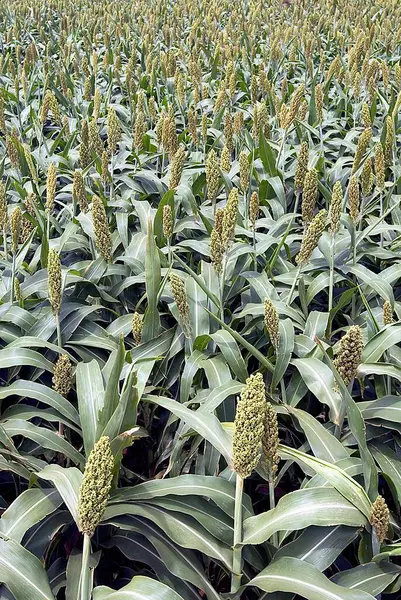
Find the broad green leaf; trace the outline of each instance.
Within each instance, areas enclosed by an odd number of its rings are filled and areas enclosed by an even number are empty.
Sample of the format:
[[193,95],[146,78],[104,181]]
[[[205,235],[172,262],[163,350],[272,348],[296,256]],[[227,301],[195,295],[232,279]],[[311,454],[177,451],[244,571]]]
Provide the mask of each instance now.
[[20,543],[24,535],[28,529],[56,510],[61,505],[62,500],[57,490],[53,489],[47,489],[33,488],[25,491],[20,494],[1,516],[0,521],[0,530],[4,536],[11,538]]
[[289,592],[293,594],[298,594],[308,600],[374,600],[374,596],[366,592],[357,590],[349,590],[333,583],[328,579],[316,568],[307,562],[294,558],[287,558],[283,557],[274,561],[265,569],[250,581],[246,586],[255,586],[269,593],[278,592]]
[[82,429],[85,451],[87,457],[96,442],[96,433],[99,422],[99,414],[103,406],[104,394],[104,388],[102,374],[98,362],[94,360],[88,363],[80,362],[77,367],[76,374],[76,380],[78,403]]
[[19,379],[8,386],[0,388],[0,400],[16,394],[22,398],[31,398],[54,408],[74,423],[78,425],[80,424],[80,419],[77,412],[70,402],[51,388],[36,382]]
[[159,396],[149,396],[143,396],[143,401],[159,405],[165,408],[181,419],[205,439],[211,443],[225,458],[228,464],[232,465],[232,444],[230,436],[225,432],[217,418],[213,415],[190,410],[184,406],[177,402],[168,398]]
[[349,457],[349,453],[340,441],[336,438],[315,418],[305,411],[288,407],[287,410],[296,417],[300,425],[304,431],[310,445],[315,456],[324,460],[335,463],[342,459]]
[[292,321],[289,319],[279,321],[279,331],[280,333],[279,346],[276,352],[276,363],[272,380],[272,389],[275,389],[286,372],[294,347],[294,329]]
[[335,380],[332,372],[326,364],[316,358],[303,358],[299,359],[293,359],[291,362],[299,371],[305,383],[309,389],[317,398],[321,403],[326,404],[330,407],[331,419],[333,423],[337,423],[339,417],[341,406],[341,398],[339,393],[335,389]]
[[227,330],[222,329],[218,331],[210,336],[218,345],[225,359],[235,375],[241,382],[245,382],[248,374],[245,362],[240,352],[237,342]]
[[312,456],[306,454],[298,450],[279,444],[279,455],[285,459],[289,458],[294,460],[301,466],[305,465],[323,477],[350,502],[356,507],[368,518],[370,517],[371,504],[365,491],[358,482],[337,466]]
[[299,490],[289,493],[281,499],[276,508],[245,520],[244,525],[243,544],[260,544],[267,540],[278,531],[285,531],[289,532],[305,528],[314,525],[324,526],[347,525],[353,527],[360,527],[368,524],[366,517],[337,491],[333,488],[322,487],[318,488]]
[[47,576],[40,561],[31,553],[15,541],[10,539],[4,539],[0,534],[0,582],[4,583],[17,600],[55,600],[50,588]]
[[330,579],[338,585],[351,590],[362,590],[376,596],[386,589],[386,587],[401,575],[401,567],[383,561],[378,564],[373,562],[357,566],[357,567],[338,573]]
[[93,589],[93,600],[121,600],[122,596],[128,600],[142,600],[145,598],[148,600],[184,600],[181,596],[167,586],[162,583],[144,576],[135,576],[130,583],[117,591],[115,591],[105,586],[99,586]]
[[11,419],[3,423],[4,429],[10,437],[19,436],[27,437],[38,444],[43,448],[47,448],[60,453],[69,458],[75,463],[83,466],[84,460],[81,454],[67,441],[52,430],[47,428],[37,426],[27,421],[19,419]]
[[159,333],[160,327],[160,318],[157,307],[159,290],[161,283],[161,275],[160,260],[153,231],[153,226],[150,217],[148,223],[146,243],[145,275],[146,279],[146,291],[148,302],[148,306],[144,316],[143,331],[143,343],[155,338]]
[[107,507],[102,518],[102,522],[108,522],[115,523],[115,518],[121,516],[126,516],[131,515],[140,516],[150,520],[160,527],[174,542],[185,548],[195,549],[217,560],[230,569],[232,562],[232,553],[230,548],[218,540],[208,532],[193,518],[182,513],[178,514],[172,511],[166,511],[160,507],[143,504],[116,503]]
[[379,361],[384,352],[401,341],[401,324],[395,324],[387,327],[378,333],[372,338],[368,342],[363,349],[362,358],[363,363],[373,363]]
[[356,528],[343,525],[338,525],[333,527],[315,526],[311,526],[307,528],[293,541],[281,547],[275,555],[275,559],[283,557],[291,557],[298,558],[311,564],[321,571],[328,569],[346,547],[354,541],[358,536],[360,532]]
[[33,350],[16,348],[5,348],[0,351],[0,368],[7,368],[19,366],[29,366],[53,372],[54,365],[39,353]]
[[83,474],[76,467],[64,468],[58,465],[48,465],[41,471],[37,473],[38,477],[47,481],[51,481],[55,486],[75,521],[78,525],[78,506],[79,492],[83,477]]

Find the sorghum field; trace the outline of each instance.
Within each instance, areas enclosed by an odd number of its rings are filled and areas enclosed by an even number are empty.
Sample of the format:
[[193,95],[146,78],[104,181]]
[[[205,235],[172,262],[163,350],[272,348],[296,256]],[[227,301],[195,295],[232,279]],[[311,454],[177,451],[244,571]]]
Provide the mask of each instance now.
[[397,0],[151,0],[0,0],[0,469],[0,600],[300,600],[396,600],[401,598],[401,162],[401,10]]

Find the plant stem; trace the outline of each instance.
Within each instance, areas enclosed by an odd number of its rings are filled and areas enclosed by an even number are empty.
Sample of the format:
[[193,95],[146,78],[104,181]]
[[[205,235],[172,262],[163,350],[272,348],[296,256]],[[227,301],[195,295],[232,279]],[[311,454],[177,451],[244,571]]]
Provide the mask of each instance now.
[[56,324],[57,334],[57,342],[59,347],[62,348],[62,337],[61,332],[60,317],[59,313],[55,315]]
[[329,299],[328,308],[329,312],[332,310],[333,306],[333,299],[334,277],[334,250],[335,234],[333,233],[331,241],[330,250],[330,269],[329,292]]
[[231,593],[237,592],[241,584],[241,558],[242,550],[240,544],[242,540],[242,507],[243,485],[243,479],[237,472],[236,477],[235,506],[234,513],[234,524],[233,547],[233,561],[231,585]]
[[302,265],[299,265],[295,276],[294,279],[290,292],[286,301],[286,305],[289,306],[290,306],[295,289],[296,286],[301,272]]
[[90,591],[89,587],[90,577],[88,577],[87,572],[88,568],[89,568],[88,564],[90,555],[91,545],[90,537],[86,534],[84,534],[83,543],[82,563],[81,570],[79,590],[79,600],[90,600]]
[[[275,488],[274,481],[270,475],[269,477],[269,496],[270,510],[271,510],[275,508]],[[272,541],[273,545],[277,548],[279,544],[278,539],[278,532],[275,532],[272,537]]]
[[254,261],[254,270],[257,271],[257,262],[256,243],[256,236],[255,227],[253,227],[253,243]]
[[227,257],[226,252],[223,257],[222,266],[222,270],[220,278],[220,317],[223,322],[224,320],[224,288],[226,272]]
[[15,251],[14,253],[13,251],[12,266],[12,273],[11,282],[10,299],[11,305],[14,301],[14,293],[15,277],[16,257]]

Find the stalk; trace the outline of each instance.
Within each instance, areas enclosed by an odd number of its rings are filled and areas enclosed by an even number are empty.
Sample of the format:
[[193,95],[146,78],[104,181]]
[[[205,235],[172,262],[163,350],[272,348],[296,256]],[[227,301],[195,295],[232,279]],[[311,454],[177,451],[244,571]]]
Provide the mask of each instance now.
[[[269,476],[269,496],[270,510],[274,509],[275,507],[275,488],[274,481],[270,475]],[[279,544],[278,539],[278,532],[275,532],[272,537],[272,541],[273,545],[277,548]]]
[[333,299],[334,277],[334,250],[335,234],[333,233],[331,241],[330,252],[330,269],[329,292],[329,303],[328,307],[330,313],[333,307]]
[[220,278],[220,317],[223,322],[224,322],[224,288],[226,272],[227,258],[226,253],[225,253],[223,258],[222,265],[222,270]]
[[58,312],[55,316],[57,333],[57,342],[59,347],[62,348],[62,336],[61,332],[60,315]]
[[292,285],[290,291],[289,295],[286,301],[286,305],[289,306],[290,306],[295,289],[296,286],[298,282],[302,267],[302,265],[299,265],[297,271]]
[[79,590],[79,600],[90,600],[90,583],[89,585],[90,578],[87,577],[87,573],[91,547],[91,543],[90,538],[87,534],[84,534],[83,539],[83,546],[82,561]]
[[242,549],[240,545],[242,538],[242,508],[243,486],[244,479],[237,473],[236,478],[235,504],[234,515],[233,555],[233,561],[231,585],[231,593],[237,592],[241,584],[241,563]]
[[12,264],[12,269],[11,286],[10,297],[11,305],[14,301],[14,293],[15,277],[16,259],[16,255],[14,251],[13,255]]

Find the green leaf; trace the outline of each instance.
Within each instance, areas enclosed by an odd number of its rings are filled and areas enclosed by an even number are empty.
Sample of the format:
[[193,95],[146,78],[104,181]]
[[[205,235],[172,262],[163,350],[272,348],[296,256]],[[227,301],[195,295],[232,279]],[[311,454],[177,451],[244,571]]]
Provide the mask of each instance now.
[[78,403],[86,457],[92,449],[96,441],[96,434],[99,423],[99,415],[103,406],[104,398],[104,388],[102,374],[98,363],[95,359],[88,363],[79,363],[76,370],[76,380]]
[[392,583],[395,579],[401,575],[401,567],[383,561],[379,564],[373,562],[366,564],[360,565],[354,568],[337,574],[330,579],[338,585],[351,590],[362,590],[376,596],[386,589],[387,586]]
[[148,305],[144,318],[142,338],[144,343],[154,338],[159,334],[160,328],[160,317],[157,308],[158,297],[161,281],[161,273],[160,260],[157,246],[155,241],[151,219],[149,219],[146,243],[145,273],[146,279],[146,290]]
[[144,576],[135,576],[129,584],[115,591],[105,586],[99,586],[93,589],[93,600],[121,600],[122,597],[133,600],[142,600],[145,598],[148,600],[184,600],[181,596],[164,584]]
[[10,539],[4,539],[0,534],[0,582],[4,583],[17,600],[55,600],[50,588],[47,576],[39,559],[15,541]]
[[25,398],[31,398],[54,408],[72,422],[78,425],[80,424],[80,419],[78,413],[69,401],[52,389],[46,386],[33,381],[19,379],[10,385],[5,387],[0,388],[0,400],[10,396],[15,395]]
[[328,366],[317,358],[302,358],[298,359],[294,359],[290,362],[297,368],[309,390],[313,393],[322,404],[326,404],[330,407],[331,421],[336,424],[339,418],[341,407],[341,398],[339,393],[335,389],[335,381],[333,373]]
[[273,561],[270,565],[250,581],[246,586],[255,586],[269,593],[278,592],[288,592],[293,594],[297,594],[308,600],[374,600],[374,597],[369,593],[357,590],[350,590],[340,587],[329,580],[316,568],[304,561],[294,558],[287,558],[283,557]]
[[352,503],[347,500],[334,488],[320,487],[322,488],[302,489],[289,493],[280,500],[276,508],[245,520],[244,525],[243,544],[260,544],[267,540],[278,531],[285,531],[290,532],[296,530],[303,529],[312,525],[326,526],[345,525],[357,528],[368,524],[368,520]]
[[231,439],[227,432],[223,429],[221,424],[215,416],[211,414],[199,413],[199,411],[194,411],[190,410],[181,404],[168,398],[159,396],[144,396],[143,401],[154,403],[165,408],[181,419],[205,439],[213,445],[225,458],[228,464],[232,465],[232,444]]
[[61,505],[62,500],[57,490],[54,489],[46,490],[38,488],[33,488],[22,492],[7,509],[3,514],[0,520],[0,530],[4,536],[11,538],[17,542],[20,543],[27,530],[31,527],[56,510]]
[[292,459],[302,466],[305,465],[323,477],[350,502],[356,507],[368,518],[370,517],[371,503],[364,489],[350,476],[336,465],[327,462],[290,447],[279,444],[279,455],[285,459]]
[[182,513],[178,514],[172,511],[167,511],[160,507],[143,504],[138,504],[118,503],[107,506],[101,522],[109,522],[120,527],[118,517],[131,515],[140,516],[149,520],[159,526],[174,542],[183,547],[198,550],[222,563],[230,570],[232,562],[232,552],[230,548],[218,540],[201,526],[195,519]]
[[48,465],[41,471],[37,473],[38,477],[47,481],[51,481],[56,487],[59,493],[75,521],[77,525],[79,520],[78,513],[78,508],[79,492],[83,477],[83,474],[76,468],[72,467],[68,468],[64,468],[58,465]]
[[81,465],[85,464],[82,456],[70,443],[53,431],[47,428],[37,426],[27,421],[19,419],[11,419],[3,423],[4,429],[10,437],[21,435],[30,439],[38,444],[43,448],[47,448],[60,453],[69,458],[75,463]]
[[276,363],[272,380],[272,389],[274,390],[280,382],[286,371],[294,348],[294,327],[292,321],[289,319],[279,321],[279,329],[280,335],[279,346],[276,352]]

